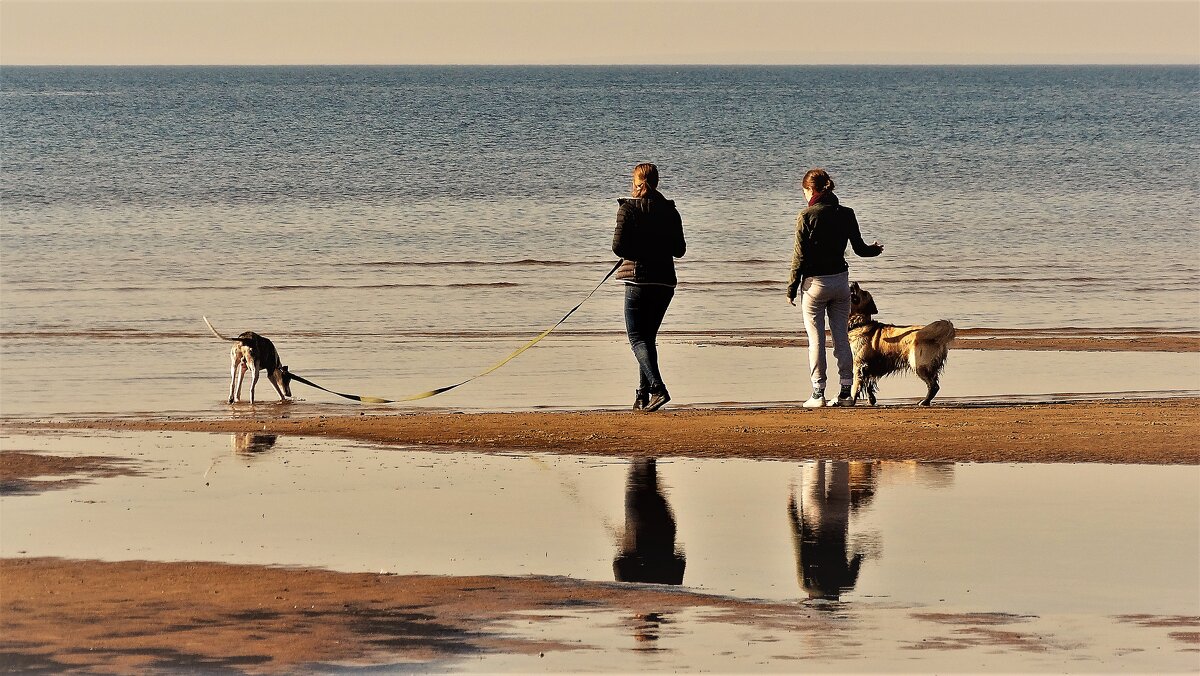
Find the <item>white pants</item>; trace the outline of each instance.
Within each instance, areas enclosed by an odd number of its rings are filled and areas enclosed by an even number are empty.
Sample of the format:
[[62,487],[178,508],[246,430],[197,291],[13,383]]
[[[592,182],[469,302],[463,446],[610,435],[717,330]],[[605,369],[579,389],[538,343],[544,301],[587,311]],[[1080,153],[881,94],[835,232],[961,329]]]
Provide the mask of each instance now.
[[804,278],[801,286],[802,298],[801,304],[809,347],[809,361],[814,391],[824,391],[826,386],[825,320],[828,315],[834,352],[838,367],[841,387],[850,387],[853,382],[853,360],[848,334],[848,325],[850,309],[850,298],[849,275],[848,271],[839,274]]

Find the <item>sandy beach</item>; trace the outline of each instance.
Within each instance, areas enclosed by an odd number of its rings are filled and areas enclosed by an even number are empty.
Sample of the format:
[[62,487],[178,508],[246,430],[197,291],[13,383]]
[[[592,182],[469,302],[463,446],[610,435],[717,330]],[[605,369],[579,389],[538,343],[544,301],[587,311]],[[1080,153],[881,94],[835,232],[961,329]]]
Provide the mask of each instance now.
[[[871,616],[837,619],[826,610],[708,596],[670,588],[588,583],[563,578],[403,576],[203,563],[107,562],[48,559],[0,560],[4,589],[0,668],[25,672],[125,673],[151,671],[278,673],[373,666],[388,671],[429,670],[470,663],[472,657],[500,653],[518,656],[529,669],[553,672],[563,655],[594,651],[603,631],[597,630],[590,639],[537,635],[537,624],[550,626],[578,609],[617,626],[631,650],[652,656],[671,635],[673,618],[690,613],[713,630],[769,644],[803,631],[810,644],[797,655],[778,658],[783,666],[803,659],[829,665],[848,660],[882,667],[886,660],[861,661],[880,650],[861,646],[894,638],[870,623]],[[889,658],[948,664],[964,649],[1019,656],[1062,653],[1062,638],[1037,618],[1001,613],[942,613],[899,609],[919,629],[886,651]],[[1176,653],[1200,646],[1200,618],[1168,615],[1132,615],[1114,618],[1114,624]]]
[[[676,647],[662,669],[735,671],[773,655],[768,647],[801,631],[820,640],[795,654],[774,654],[768,662],[784,666],[799,658],[831,668],[848,661],[872,672],[918,653],[923,668],[957,669],[963,650],[993,658],[995,667],[1045,669],[1060,654],[1099,666],[1122,654],[1119,642],[1156,646],[1169,661],[1129,662],[1142,668],[1181,663],[1200,645],[1200,617],[1132,609],[1128,617],[1090,620],[1080,636],[1061,634],[1073,621],[1042,613],[1036,618],[1000,608],[875,605],[859,602],[848,620],[833,621],[821,607],[554,576],[399,575],[201,561],[92,560],[14,552],[0,559],[0,581],[5,591],[0,613],[0,666],[6,669],[127,673],[140,670],[230,670],[250,673],[361,666],[464,671],[472,659],[486,657],[484,670],[573,671],[584,665],[609,672],[645,668],[637,656],[665,641]],[[305,438],[377,443],[383,454],[425,452],[590,456],[623,462],[632,457],[801,462],[915,463],[1068,463],[1197,466],[1200,462],[1200,399],[1191,396],[1135,397],[1086,392],[1118,376],[1082,380],[1082,394],[1009,396],[1001,389],[992,395],[945,399],[926,409],[906,403],[806,410],[794,402],[677,403],[651,415],[601,406],[587,410],[399,409],[330,405],[322,400],[234,405],[180,412],[6,417],[0,424],[6,434],[78,438],[79,451],[66,455],[8,446],[0,456],[0,489],[6,501],[71,494],[83,487],[156,471],[127,453],[87,452],[88,438],[193,432],[211,435],[243,461],[260,451],[239,447],[236,440],[270,439]],[[1069,329],[965,330],[959,335],[959,367],[988,355],[1049,353],[1054,366],[1063,354],[1101,355],[1115,364],[1129,354],[1161,353],[1172,359],[1198,351],[1194,333],[1078,332]],[[803,345],[795,336],[761,334],[732,340],[715,334],[684,339],[694,349],[737,349],[771,360]],[[754,636],[750,643],[703,641],[691,646],[679,634],[686,625],[686,636]],[[965,374],[984,393],[995,374]],[[755,373],[774,373],[773,360]],[[861,649],[868,642],[893,649]],[[207,392],[188,392],[189,403]]]
[[[1069,634],[1072,621],[1039,612],[1038,617],[967,607],[856,605],[850,619],[834,620],[820,607],[712,595],[693,591],[544,576],[397,575],[226,563],[57,558],[9,552],[0,562],[0,581],[5,591],[0,612],[0,668],[24,671],[230,670],[251,673],[354,667],[466,670],[472,659],[485,659],[483,670],[572,671],[585,664],[606,672],[643,668],[637,657],[670,638],[670,668],[735,670],[773,654],[765,647],[801,632],[820,639],[797,654],[776,652],[768,663],[786,665],[799,658],[831,668],[848,660],[872,672],[918,653],[922,668],[958,668],[962,651],[993,656],[995,667],[1043,669],[1068,655],[1097,666],[1121,654],[1120,641],[1156,647],[1169,661],[1129,662],[1139,669],[1186,662],[1200,643],[1200,616],[1141,612],[1106,620],[1092,618],[1081,636]],[[158,414],[129,412],[88,417],[7,418],[0,425],[9,434],[73,438],[156,433],[207,433],[217,438],[309,438],[378,443],[382,453],[438,452],[594,456],[619,460],[638,457],[791,461],[927,461],[958,463],[1200,464],[1200,400],[1194,397],[1130,398],[1078,395],[1079,401],[1026,401],[1000,394],[980,400],[948,399],[926,409],[908,404],[805,410],[796,403],[677,405],[649,415],[603,407],[591,410],[475,411],[326,407],[317,402],[241,404],[219,410]],[[9,447],[0,456],[0,487],[6,500],[70,493],[83,485],[137,476],[152,469],[126,455],[84,452],[67,456]],[[1055,349],[1075,340],[1049,331],[967,333],[959,339],[989,351]],[[1116,354],[1137,350],[1194,352],[1194,337],[1092,336],[1088,342]],[[756,636],[747,644],[702,642],[687,648],[678,626],[689,635]],[[791,339],[767,337],[758,348],[791,347]],[[718,335],[697,340],[697,345],[721,343]],[[865,643],[892,648],[864,650]]]
[[[1186,662],[1200,643],[1200,616],[1145,612],[1089,621],[1084,635],[1071,634],[1073,622],[1049,613],[1027,616],[998,609],[858,603],[852,613],[838,620],[819,607],[715,596],[688,590],[542,576],[397,575],[198,562],[108,561],[31,557],[19,553],[0,559],[0,581],[5,591],[0,612],[0,666],[6,669],[124,673],[143,670],[229,670],[257,674],[371,665],[389,669],[429,669],[444,664],[457,672],[486,655],[485,670],[572,671],[587,663],[604,671],[626,671],[642,663],[608,662],[599,655],[636,656],[671,637],[670,668],[733,670],[771,655],[777,667],[801,658],[828,667],[847,661],[872,672],[917,654],[923,668],[955,668],[964,650],[990,657],[996,667],[1042,669],[1068,657],[1097,665],[1122,654],[1117,643],[1131,641],[1160,650],[1160,658],[1135,669]],[[129,417],[48,422],[6,421],[7,432],[29,435],[89,435],[185,432],[257,435],[357,440],[380,444],[381,454],[406,453],[414,449],[453,451],[764,460],[917,460],[996,463],[1200,464],[1195,440],[1200,432],[1200,400],[1192,398],[1127,401],[1103,400],[1056,404],[899,406],[808,411],[794,406],[757,408],[684,408],[643,415],[625,411],[474,413],[429,412],[332,416],[294,413],[287,404],[240,408],[227,419]],[[150,470],[143,464],[104,454],[69,456],[8,450],[0,455],[0,483],[7,499],[64,493],[90,482],[114,481]],[[749,644],[687,644],[673,624],[689,627],[685,635],[755,636]],[[798,653],[768,649],[798,632],[815,638]]]
[[660,613],[691,607],[719,608],[732,616],[732,622],[749,626],[782,614],[794,622],[805,619],[805,613],[781,606],[748,603],[671,590],[589,584],[562,578],[443,577],[379,575],[204,563],[104,562],[48,559],[4,559],[0,563],[5,592],[0,624],[6,637],[0,667],[21,671],[62,671],[77,668],[106,673],[154,670],[285,672],[316,663],[383,663],[407,669],[442,658],[491,651],[532,654],[573,649],[566,643],[506,638],[494,625],[525,611],[585,605],[596,611],[614,610],[633,615],[651,608]]
[[[162,59],[154,45],[207,39],[196,11],[169,23],[108,8],[104,22],[31,20],[34,2],[5,26],[41,51],[5,65],[0,423],[0,671],[69,672],[897,673],[1200,673],[1200,328],[1197,324],[1197,164],[1179,160],[1197,130],[1195,49],[1176,66],[1142,64],[1023,66],[1031,55],[1062,55],[1064,22],[1013,10],[1050,41],[1014,52],[987,46],[936,66],[872,38],[831,51],[793,39],[805,12],[774,2],[766,14],[719,2],[641,13],[656,35],[684,37],[671,54],[739,55],[732,64],[609,65],[601,50],[572,67],[508,63],[576,63],[588,35],[625,37],[621,61],[661,47],[630,32],[590,30],[630,13],[557,3],[549,13],[482,2],[464,21],[438,14],[456,3],[351,3],[310,27],[365,47],[381,34],[389,45],[458,44],[467,24],[492,26],[499,51],[476,58],[344,61],[274,46],[267,61],[218,44],[219,58]],[[881,322],[903,326],[950,320],[957,330],[934,407],[916,407],[927,386],[910,373],[881,382],[878,407],[803,409],[812,387],[802,310],[784,302],[805,164],[826,165],[864,240],[886,244],[883,255],[847,261],[851,278],[873,293]],[[641,373],[626,336],[626,286],[611,279],[617,199],[629,193],[632,162],[659,162],[664,196],[677,203],[687,243],[658,345],[670,404],[651,415],[628,410]],[[296,380],[286,402],[265,379],[230,406],[230,346],[209,328],[268,337]],[[522,15],[571,18],[560,58],[527,60],[512,50],[556,42],[512,39]],[[55,26],[112,27],[96,38],[137,58],[72,58]],[[1194,12],[1166,17],[1138,9],[1134,18],[1093,11],[1122,35],[1195,25]],[[300,35],[259,14],[218,17],[250,38]],[[694,19],[726,36],[757,36],[751,51],[674,29]],[[817,55],[862,55],[871,66],[810,64]],[[911,20],[947,35],[947,11]],[[915,40],[885,18],[887,40]],[[290,12],[287,25],[305,33],[308,14]],[[365,23],[360,4],[389,12]]]
[[905,460],[987,462],[1200,463],[1200,399],[1178,398],[1140,401],[1089,401],[1059,404],[902,406],[807,409],[798,407],[665,409],[652,415],[622,411],[478,413],[405,413],[393,415],[296,415],[283,404],[238,407],[240,416],[224,419],[124,417],[117,419],[5,423],[28,430],[166,430],[234,433],[247,432],[354,439],[402,445],[418,445],[477,450],[534,450],[553,453],[780,459]]

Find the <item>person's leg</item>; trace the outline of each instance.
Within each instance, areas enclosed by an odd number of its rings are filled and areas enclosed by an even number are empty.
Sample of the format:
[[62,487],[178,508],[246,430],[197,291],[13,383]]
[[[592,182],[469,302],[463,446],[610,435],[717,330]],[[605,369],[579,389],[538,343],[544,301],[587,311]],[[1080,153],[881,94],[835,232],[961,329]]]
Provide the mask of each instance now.
[[827,306],[833,349],[839,372],[840,393],[838,397],[839,403],[852,405],[853,401],[849,396],[853,383],[853,357],[848,334],[848,326],[850,310],[850,290],[847,272],[835,277],[827,278],[829,282],[827,288],[829,300]]
[[826,385],[825,327],[826,302],[820,278],[812,277],[804,279],[801,305],[809,348],[810,378],[814,394],[824,392]]
[[632,350],[639,364],[640,374],[640,388],[652,393],[666,392],[659,369],[656,337],[674,292],[670,287],[627,285],[625,311],[627,332]]
[[649,396],[650,381],[644,366],[644,352],[645,338],[642,334],[640,316],[643,311],[642,287],[626,283],[624,311],[627,334],[633,353],[638,364],[639,385],[635,395],[634,409],[643,408]]
[[674,294],[674,288],[662,286],[652,286],[647,289],[650,300],[647,309],[646,324],[642,334],[646,337],[649,369],[649,383],[651,393],[666,392],[665,384],[662,378],[659,366],[657,346],[657,335],[664,319]]

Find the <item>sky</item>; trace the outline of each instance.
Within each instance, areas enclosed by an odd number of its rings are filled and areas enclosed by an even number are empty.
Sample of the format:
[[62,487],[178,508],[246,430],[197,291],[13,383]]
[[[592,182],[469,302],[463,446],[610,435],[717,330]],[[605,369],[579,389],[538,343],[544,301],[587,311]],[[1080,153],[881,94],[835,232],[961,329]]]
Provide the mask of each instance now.
[[415,1],[393,0],[273,0],[225,1],[1,0],[0,5],[0,65],[459,64],[1200,64],[1200,0],[934,0],[709,1],[473,0]]

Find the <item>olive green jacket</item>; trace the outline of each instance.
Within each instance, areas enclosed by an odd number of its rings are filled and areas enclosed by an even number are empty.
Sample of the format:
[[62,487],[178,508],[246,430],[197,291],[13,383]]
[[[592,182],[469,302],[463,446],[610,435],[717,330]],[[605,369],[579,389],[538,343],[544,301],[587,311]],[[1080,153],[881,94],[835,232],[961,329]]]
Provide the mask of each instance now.
[[853,209],[840,205],[837,196],[830,192],[819,198],[817,202],[803,210],[797,218],[795,243],[786,297],[795,299],[803,278],[837,274],[848,270],[845,254],[847,243],[851,245],[856,255],[863,257],[879,256],[883,247],[866,244],[863,239]]

